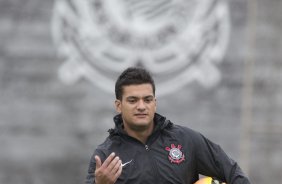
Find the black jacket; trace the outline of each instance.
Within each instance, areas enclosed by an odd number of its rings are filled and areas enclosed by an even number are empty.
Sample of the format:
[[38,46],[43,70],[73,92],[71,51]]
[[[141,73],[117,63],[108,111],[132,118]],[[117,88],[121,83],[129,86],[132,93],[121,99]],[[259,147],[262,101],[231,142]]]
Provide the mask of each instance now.
[[148,139],[145,145],[136,139],[129,136],[123,131],[121,114],[114,117],[115,129],[109,129],[110,134],[105,141],[105,142],[98,146],[93,155],[90,162],[86,183],[89,184],[94,184],[95,160],[94,155],[99,155],[103,163],[110,153],[115,152],[121,159],[123,163],[129,162],[123,168],[121,176],[117,180],[116,184],[192,184],[198,180],[198,174],[215,177],[230,184],[248,184],[250,183],[244,175],[236,162],[229,158],[220,147],[209,140],[199,133],[185,127],[173,124],[163,116],[155,114],[154,122],[155,126],[153,133]]

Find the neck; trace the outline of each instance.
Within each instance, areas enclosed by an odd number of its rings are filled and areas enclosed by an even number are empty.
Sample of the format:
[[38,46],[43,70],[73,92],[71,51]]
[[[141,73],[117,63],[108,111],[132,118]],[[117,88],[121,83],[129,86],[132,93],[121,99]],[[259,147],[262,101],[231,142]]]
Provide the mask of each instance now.
[[124,128],[125,132],[127,132],[128,135],[138,140],[144,144],[145,144],[149,136],[152,134],[154,126],[153,127],[153,123],[152,126],[151,126],[144,130],[140,131],[141,130],[137,131],[125,126]]

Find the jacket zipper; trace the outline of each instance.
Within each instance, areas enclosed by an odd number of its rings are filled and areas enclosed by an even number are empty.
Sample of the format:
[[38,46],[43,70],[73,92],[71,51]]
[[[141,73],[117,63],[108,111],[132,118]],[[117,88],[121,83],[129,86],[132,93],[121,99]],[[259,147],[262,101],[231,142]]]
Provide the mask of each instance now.
[[156,182],[154,183],[159,183],[159,172],[157,167],[156,164],[155,160],[151,157],[153,157],[150,152],[150,147],[148,145],[148,141],[150,141],[150,136],[149,138],[146,143],[147,144],[145,144],[138,140],[132,137],[128,136],[128,137],[134,141],[138,142],[139,143],[144,146],[145,149],[148,154],[150,160],[152,164],[154,174],[156,177],[155,176]]
[[156,182],[157,183],[159,183],[158,179],[159,181],[159,172],[157,167],[156,164],[155,160],[151,157],[153,156],[151,155],[149,146],[146,144],[145,145],[145,149],[148,153],[149,154],[149,158],[151,161],[153,169],[153,171],[156,177],[155,176]]
[[149,149],[148,145],[145,145],[146,152],[147,151],[149,151]]

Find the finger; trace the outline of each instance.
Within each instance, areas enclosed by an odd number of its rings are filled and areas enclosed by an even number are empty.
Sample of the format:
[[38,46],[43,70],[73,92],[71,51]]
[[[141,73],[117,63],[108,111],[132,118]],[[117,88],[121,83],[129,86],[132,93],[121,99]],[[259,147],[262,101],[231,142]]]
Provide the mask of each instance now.
[[96,166],[96,170],[100,168],[102,164],[101,161],[100,157],[96,155],[95,156]]
[[107,168],[114,158],[115,157],[115,153],[114,152],[110,154],[107,158],[102,165],[103,166]]
[[119,169],[122,164],[121,160],[119,159],[118,161],[114,166],[111,171],[113,174],[117,174],[116,173]]
[[115,177],[116,179],[121,175],[122,171],[122,165],[120,161],[120,164],[118,168],[118,170],[115,174]]
[[113,169],[118,163],[119,161],[120,160],[118,156],[117,157],[116,156],[108,166],[108,169],[111,173]]

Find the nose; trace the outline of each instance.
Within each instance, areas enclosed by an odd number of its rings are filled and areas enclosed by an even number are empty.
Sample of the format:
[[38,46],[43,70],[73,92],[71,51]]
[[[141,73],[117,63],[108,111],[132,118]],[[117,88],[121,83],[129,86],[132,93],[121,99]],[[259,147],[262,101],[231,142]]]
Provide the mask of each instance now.
[[146,107],[144,101],[143,100],[139,100],[139,101],[137,105],[137,109],[140,111],[144,111]]

